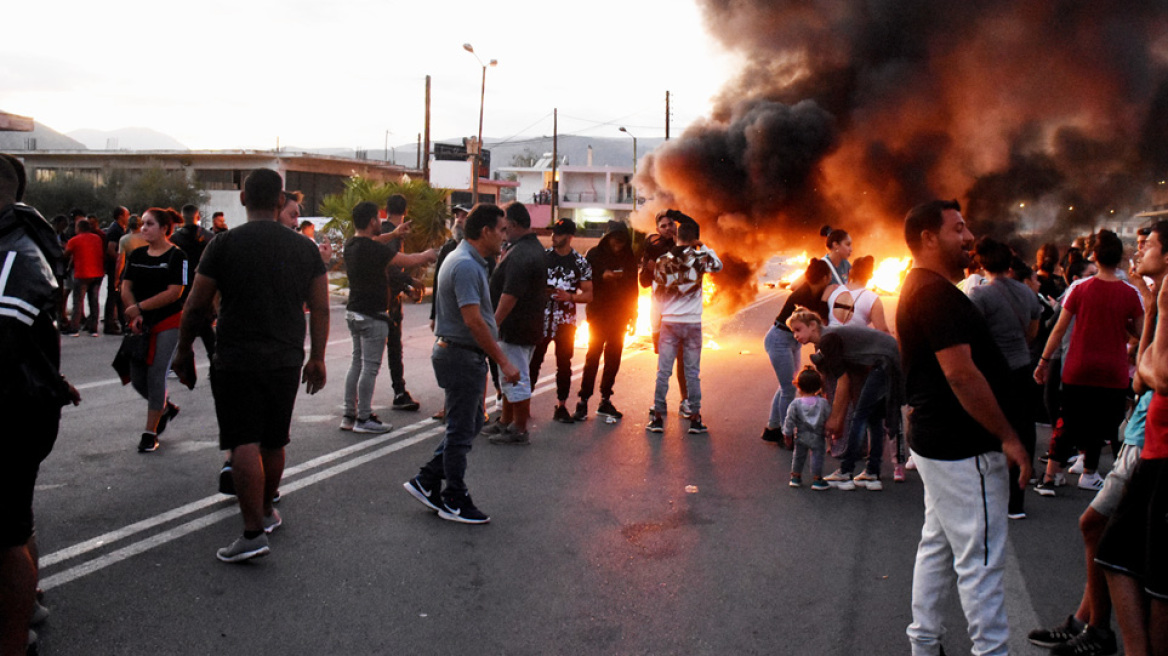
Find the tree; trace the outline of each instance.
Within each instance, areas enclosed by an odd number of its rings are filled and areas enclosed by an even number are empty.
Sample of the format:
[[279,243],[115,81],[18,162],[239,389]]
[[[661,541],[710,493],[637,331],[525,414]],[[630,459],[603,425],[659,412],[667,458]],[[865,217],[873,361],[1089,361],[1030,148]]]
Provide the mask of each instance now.
[[415,252],[440,245],[449,235],[447,225],[450,215],[446,203],[450,190],[431,187],[425,180],[414,180],[404,177],[401,181],[378,183],[357,175],[347,179],[342,193],[325,196],[321,204],[321,213],[332,218],[324,227],[325,230],[335,229],[341,231],[347,239],[354,234],[351,211],[358,203],[368,201],[376,204],[383,209],[389,197],[395,194],[401,194],[407,199],[408,207],[407,217],[411,220],[411,233],[405,238],[404,252]]
[[24,201],[38,209],[47,217],[68,213],[75,207],[105,219],[111,218],[114,207],[123,206],[138,214],[151,207],[158,207],[179,209],[186,204],[201,205],[210,197],[199,185],[187,179],[181,171],[168,171],[158,166],[138,172],[115,170],[99,185],[87,178],[61,173],[48,180],[29,182]]

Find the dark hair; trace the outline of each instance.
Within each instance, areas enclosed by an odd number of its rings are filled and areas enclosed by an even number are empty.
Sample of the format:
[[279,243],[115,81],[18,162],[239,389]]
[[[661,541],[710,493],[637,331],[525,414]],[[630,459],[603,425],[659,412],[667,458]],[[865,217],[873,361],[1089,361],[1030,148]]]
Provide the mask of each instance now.
[[185,204],[181,209],[181,213],[184,221],[192,221],[198,211],[198,206],[191,204]]
[[1119,237],[1113,232],[1109,230],[1103,229],[1098,232],[1093,249],[1093,253],[1097,264],[1110,268],[1116,268],[1123,257],[1123,244]]
[[69,222],[69,218],[62,214],[58,214],[52,219],[52,223],[55,228],[59,230],[63,230],[68,227]]
[[0,165],[0,187],[12,190],[13,199],[17,202],[22,201],[27,183],[26,171],[22,162],[11,155],[5,154],[0,154],[0,161],[8,166]]
[[377,217],[379,209],[376,203],[365,201],[356,205],[352,211],[352,218],[355,229],[362,230],[367,229],[371,222]]
[[1091,263],[1081,257],[1069,262],[1064,269],[1065,282],[1069,285],[1077,279],[1084,277],[1086,271],[1089,267]]
[[1013,279],[1020,282],[1026,282],[1033,276],[1034,270],[1020,257],[1014,256],[1010,267]]
[[221,211],[217,211],[212,214],[212,218],[213,220],[221,216],[224,216],[224,212]]
[[152,207],[143,212],[143,221],[146,213],[153,214],[157,222],[167,236],[171,234],[174,225],[182,223],[182,216],[172,208],[166,208]]
[[984,237],[978,241],[975,250],[978,261],[987,272],[995,274],[1001,274],[1009,271],[1013,258],[1013,254],[1007,245],[990,237]]
[[811,258],[807,268],[804,273],[804,277],[807,282],[813,284],[817,284],[826,278],[831,277],[831,270],[826,262],[818,258]]
[[1157,236],[1161,246],[1162,252],[1168,254],[1168,220],[1162,220],[1154,223],[1149,230],[1149,234],[1155,233]]
[[391,215],[403,215],[406,213],[408,206],[407,200],[402,194],[393,194],[387,199],[386,206],[387,213]]
[[848,238],[848,233],[841,229],[832,229],[826,236],[826,246],[829,250],[836,244]]
[[531,218],[529,212],[523,204],[517,201],[513,201],[507,205],[504,209],[505,216],[507,220],[522,228],[530,228],[531,222]]
[[315,231],[315,225],[312,221],[306,220],[302,220],[298,227],[298,231],[303,232],[306,228],[311,226]]
[[961,207],[957,200],[935,200],[917,206],[910,210],[905,219],[905,242],[911,252],[916,253],[921,248],[921,233],[925,231],[937,233],[943,224],[943,212],[947,210],[961,211]]
[[1057,246],[1053,243],[1046,243],[1039,247],[1036,256],[1036,267],[1041,271],[1048,274],[1052,274],[1059,260],[1059,251]]
[[140,216],[132,213],[127,220],[127,230],[132,231],[140,227],[141,221]]
[[688,242],[696,241],[700,239],[700,226],[695,222],[691,222],[687,221],[678,223],[677,236],[679,241]]
[[849,282],[866,283],[870,280],[874,272],[875,264],[874,256],[867,255],[856,259],[853,263],[849,275]]
[[472,207],[468,215],[464,228],[466,238],[470,240],[480,240],[484,228],[496,226],[499,217],[505,216],[505,211],[496,205],[488,203],[479,203]]
[[794,383],[798,390],[806,394],[817,394],[823,387],[824,382],[822,375],[813,367],[809,365],[797,374]]
[[92,232],[93,228],[87,221],[81,221],[76,223],[75,232],[79,234]]
[[282,209],[279,198],[283,188],[283,182],[278,172],[273,170],[260,168],[252,171],[244,181],[244,193],[247,200],[246,206],[249,210],[258,211],[274,211]]
[[70,213],[70,219],[74,221],[79,217],[85,218],[86,214],[85,211],[78,208],[74,208]]
[[284,205],[286,205],[290,202],[294,202],[298,205],[302,204],[304,199],[304,195],[301,191],[295,190],[284,190],[285,197],[285,201]]

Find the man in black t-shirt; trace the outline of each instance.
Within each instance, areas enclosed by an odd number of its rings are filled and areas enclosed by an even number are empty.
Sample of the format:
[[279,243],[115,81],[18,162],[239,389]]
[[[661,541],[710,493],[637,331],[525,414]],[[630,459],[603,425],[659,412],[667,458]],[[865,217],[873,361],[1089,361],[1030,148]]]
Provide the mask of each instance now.
[[[247,223],[215,238],[204,253],[183,315],[179,344],[172,366],[183,383],[192,388],[196,380],[191,344],[210,311],[216,293],[220,294],[217,347],[210,378],[220,432],[220,448],[231,451],[233,481],[244,522],[244,533],[229,546],[217,551],[217,557],[224,562],[238,562],[270,553],[266,535],[280,526],[283,520],[272,505],[282,476],[292,414],[299,381],[304,380],[308,394],[314,394],[326,384],[325,353],[329,327],[327,276],[316,245],[275,221],[285,202],[282,179],[274,170],[258,169],[249,174],[240,197],[247,213]],[[311,351],[306,363],[304,359],[305,323],[304,308],[308,304]]]
[[[186,254],[191,272],[197,271],[204,251],[214,235],[200,226],[200,214],[196,205],[186,204],[181,211],[184,222],[182,226],[175,229],[171,236],[171,242]],[[199,332],[199,336],[204,346],[209,359],[214,359],[216,340],[214,325],[215,316],[211,314],[204,323]]]
[[530,378],[530,365],[535,346],[542,339],[544,310],[548,295],[546,291],[547,277],[544,248],[531,228],[530,214],[521,203],[513,202],[505,207],[507,231],[510,247],[500,260],[490,280],[490,290],[499,332],[499,344],[508,360],[520,370],[521,377],[518,383],[503,383],[504,403],[500,420],[483,431],[489,435],[489,441],[496,444],[529,444],[528,425],[533,382]]
[[120,239],[126,234],[129,215],[128,209],[124,207],[119,207],[114,210],[114,220],[107,229],[105,235],[105,263],[107,279],[107,296],[104,308],[104,333],[108,335],[118,335],[122,333],[125,320],[124,309],[118,289],[118,253]]
[[925,519],[914,570],[912,606],[913,621],[907,630],[913,654],[938,654],[943,633],[941,600],[955,574],[975,653],[1007,655],[1009,634],[1005,606],[1004,578],[1007,529],[1008,464],[1018,464],[1023,487],[1032,475],[1027,452],[1002,411],[997,394],[1008,388],[1009,369],[980,312],[954,284],[969,263],[968,251],[975,238],[966,226],[957,201],[935,201],[913,208],[905,219],[905,239],[916,263],[902,286],[896,321],[909,407],[909,441],[925,490]]
[[352,211],[355,236],[346,242],[344,249],[350,292],[345,318],[353,340],[353,359],[345,382],[344,399],[344,412],[340,428],[360,433],[385,433],[393,427],[382,422],[372,411],[372,397],[392,319],[388,311],[389,273],[392,268],[422,265],[433,262],[436,256],[432,249],[418,254],[403,254],[399,252],[400,236],[410,229],[406,222],[396,232],[380,234],[381,223],[377,220],[378,206],[372,202],[361,202]]

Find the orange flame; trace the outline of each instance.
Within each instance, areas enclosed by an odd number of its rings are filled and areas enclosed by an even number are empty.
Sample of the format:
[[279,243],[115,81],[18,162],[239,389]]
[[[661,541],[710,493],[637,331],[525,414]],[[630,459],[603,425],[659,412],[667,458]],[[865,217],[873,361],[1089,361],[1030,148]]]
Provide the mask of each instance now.
[[867,286],[874,291],[890,294],[897,293],[912,262],[912,258],[907,256],[902,258],[886,258],[881,261],[875,270],[871,279]]

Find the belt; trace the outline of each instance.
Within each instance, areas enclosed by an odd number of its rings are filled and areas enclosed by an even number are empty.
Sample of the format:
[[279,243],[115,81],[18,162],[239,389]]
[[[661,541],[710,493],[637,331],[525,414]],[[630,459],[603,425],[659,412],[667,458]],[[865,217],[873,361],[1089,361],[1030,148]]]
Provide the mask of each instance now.
[[484,357],[487,356],[486,352],[474,345],[465,344],[453,341],[443,337],[438,337],[436,344],[442,348],[450,347],[473,352]]

